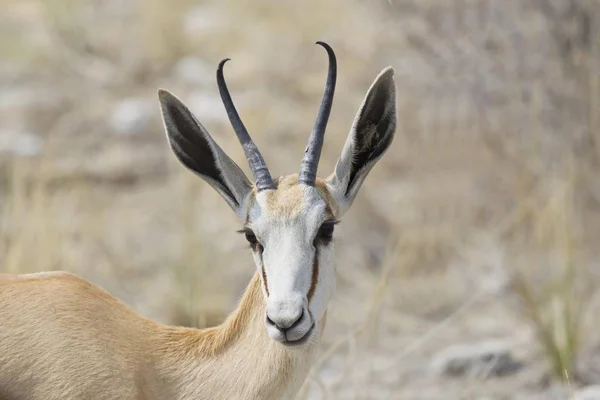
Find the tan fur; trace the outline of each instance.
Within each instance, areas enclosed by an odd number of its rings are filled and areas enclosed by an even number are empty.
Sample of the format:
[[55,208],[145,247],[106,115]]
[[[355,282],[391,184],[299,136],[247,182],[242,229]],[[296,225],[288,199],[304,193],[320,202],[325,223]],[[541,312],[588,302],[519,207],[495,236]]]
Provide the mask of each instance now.
[[142,317],[107,292],[77,276],[62,271],[16,276],[0,275],[0,400],[55,400],[96,399],[101,400],[176,399],[290,399],[304,380],[323,327],[304,348],[287,348],[269,338],[264,329],[264,303],[257,274],[253,277],[238,307],[221,326],[204,330],[165,326]]
[[277,185],[278,190],[272,191],[266,193],[267,199],[267,205],[271,213],[274,215],[293,218],[302,212],[304,208],[304,187],[297,184],[297,175],[288,175],[279,178]]
[[[285,399],[293,397],[306,376],[324,325],[324,320],[307,345],[301,348],[287,348],[269,338],[264,327],[264,302],[258,272],[252,279],[238,307],[221,326],[202,330],[180,327],[165,326],[144,318],[104,290],[73,274],[62,272],[48,272],[28,275],[0,275],[0,400],[58,400],[93,399],[103,400],[200,399]],[[289,175],[278,179],[278,190],[268,193],[268,205],[274,213],[284,217],[294,217],[303,211],[304,188],[297,184],[297,175]],[[328,218],[336,219],[337,207],[323,180],[318,179],[315,186],[327,204]],[[319,276],[319,261],[315,259],[309,299],[315,289]],[[252,195],[248,207],[256,200]]]
[[[304,207],[304,187],[298,184],[298,174],[293,174],[280,177],[277,182],[277,191],[267,192],[267,202],[269,209],[274,214],[280,216],[294,217],[302,212]],[[317,178],[315,185],[316,189],[327,204],[326,212],[331,219],[335,219],[338,212],[337,206],[326,185],[323,179]]]
[[331,219],[337,219],[339,215],[339,208],[337,204],[326,185],[325,180],[317,177],[315,183],[315,187],[321,196],[325,201],[327,205],[326,211],[329,215],[327,216]]

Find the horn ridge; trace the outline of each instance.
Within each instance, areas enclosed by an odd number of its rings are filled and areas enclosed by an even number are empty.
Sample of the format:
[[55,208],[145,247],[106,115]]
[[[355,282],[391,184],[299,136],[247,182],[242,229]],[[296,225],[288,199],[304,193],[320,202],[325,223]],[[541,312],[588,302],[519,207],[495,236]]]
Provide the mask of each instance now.
[[241,119],[235,107],[225,81],[223,71],[224,64],[231,59],[226,57],[219,63],[217,71],[217,82],[220,95],[231,124],[243,148],[247,160],[255,181],[258,192],[259,191],[270,189],[275,189],[275,185],[272,178],[265,161],[256,145],[250,136]]
[[316,43],[325,48],[328,54],[329,65],[325,89],[320,108],[303,157],[298,178],[298,182],[303,183],[307,185],[314,186],[319,162],[324,140],[324,136],[332,105],[335,89],[337,73],[337,63],[335,54],[332,48],[326,43],[318,40]]

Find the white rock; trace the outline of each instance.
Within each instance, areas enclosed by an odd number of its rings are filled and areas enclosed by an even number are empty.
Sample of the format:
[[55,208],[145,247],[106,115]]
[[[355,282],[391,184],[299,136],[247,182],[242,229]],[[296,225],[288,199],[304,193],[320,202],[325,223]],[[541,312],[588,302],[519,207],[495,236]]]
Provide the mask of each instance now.
[[211,65],[207,62],[199,58],[189,56],[182,59],[175,65],[174,72],[177,78],[185,82],[206,85],[212,85],[214,80],[214,73],[217,67]]
[[600,400],[600,385],[591,385],[593,386],[588,386],[576,391],[573,396],[573,400]]
[[0,111],[10,111],[18,109],[25,109],[33,107],[40,108],[46,108],[54,106],[59,102],[63,101],[63,97],[61,93],[56,93],[44,88],[32,88],[24,86],[16,86],[0,86]]
[[0,154],[11,154],[19,156],[32,156],[40,153],[43,148],[43,139],[38,135],[33,133],[20,131],[16,131],[5,129],[0,129]]
[[147,128],[150,122],[159,111],[158,105],[148,99],[138,98],[127,98],[117,103],[113,109],[110,118],[111,124],[117,134],[126,135],[134,135],[140,133]]
[[0,109],[10,109],[24,107],[29,105],[34,102],[35,97],[33,92],[29,90],[22,88],[3,88],[0,91]]
[[[192,111],[202,123],[219,122],[227,121],[227,115],[223,105],[219,96],[215,94],[205,91],[195,91],[187,98],[186,103]],[[242,109],[236,100],[236,105],[239,111]]]
[[205,5],[199,5],[191,8],[186,14],[183,21],[184,31],[189,35],[196,35],[206,33],[219,24],[222,15],[214,7]]

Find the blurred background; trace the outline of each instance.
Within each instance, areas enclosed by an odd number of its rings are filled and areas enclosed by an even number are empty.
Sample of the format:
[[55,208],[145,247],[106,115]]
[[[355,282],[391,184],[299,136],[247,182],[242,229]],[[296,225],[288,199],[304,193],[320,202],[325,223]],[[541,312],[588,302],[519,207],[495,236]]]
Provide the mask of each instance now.
[[203,327],[219,324],[234,307],[255,268],[238,222],[224,201],[208,185],[179,165],[166,144],[156,93],[158,88],[167,88],[187,103],[221,146],[247,172],[247,165],[219,98],[214,73],[221,58],[232,57],[226,73],[235,103],[275,176],[296,172],[322,96],[327,68],[326,54],[314,41],[330,42],[338,57],[338,85],[320,166],[320,176],[331,174],[355,114],[371,82],[383,68],[392,65],[396,72],[399,127],[392,147],[370,174],[353,206],[337,230],[338,290],[328,312],[328,323],[320,356],[298,398],[304,399],[600,399],[600,257],[600,2],[596,0],[315,0],[296,1],[242,0],[0,0],[0,272],[19,273],[60,269],[75,272],[115,294],[140,313],[164,323]]

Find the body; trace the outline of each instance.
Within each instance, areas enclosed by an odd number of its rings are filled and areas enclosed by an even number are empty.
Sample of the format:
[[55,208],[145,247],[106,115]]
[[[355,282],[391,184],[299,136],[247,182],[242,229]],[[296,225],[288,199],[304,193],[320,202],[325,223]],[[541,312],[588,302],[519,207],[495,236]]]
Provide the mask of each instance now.
[[253,277],[236,311],[220,326],[203,330],[161,325],[141,316],[104,290],[73,274],[62,272],[46,272],[14,276],[0,275],[0,400],[69,400],[92,399],[98,400],[223,399],[291,399],[304,380],[317,347],[320,330],[304,351],[283,347],[269,338],[264,328],[263,314],[265,305],[262,297],[258,275]]

